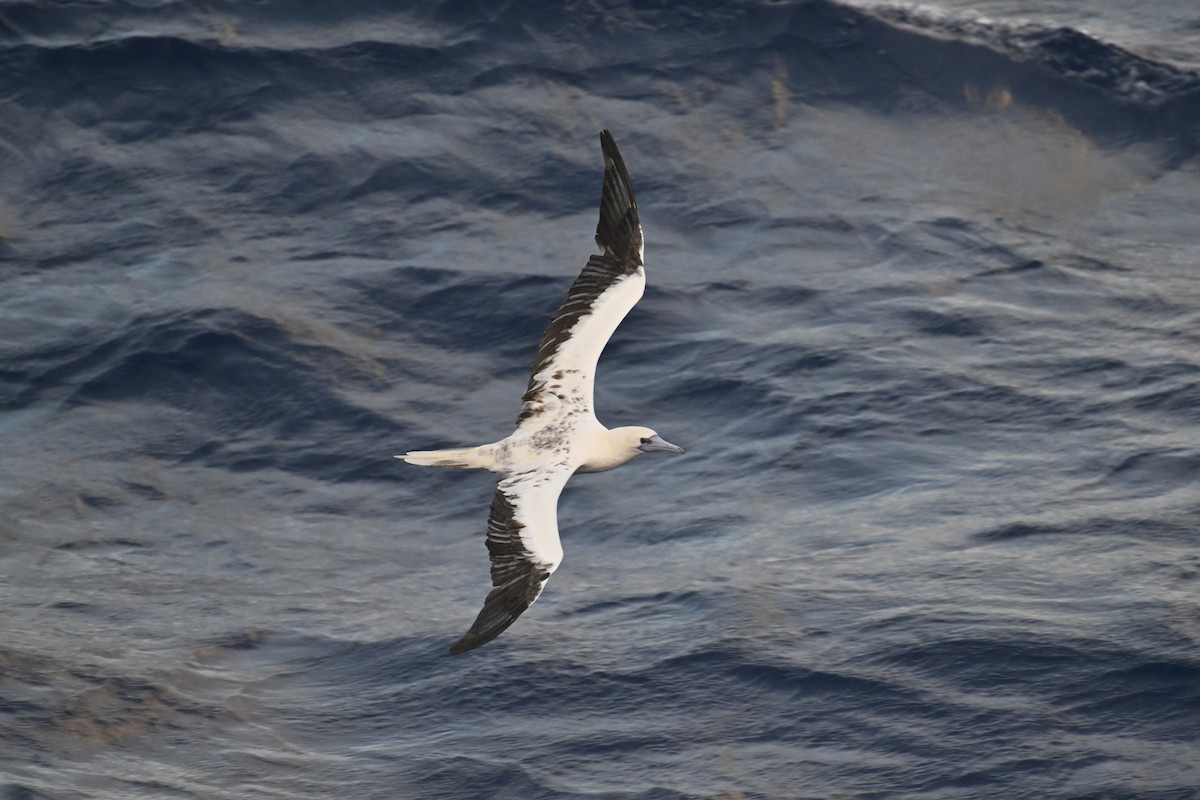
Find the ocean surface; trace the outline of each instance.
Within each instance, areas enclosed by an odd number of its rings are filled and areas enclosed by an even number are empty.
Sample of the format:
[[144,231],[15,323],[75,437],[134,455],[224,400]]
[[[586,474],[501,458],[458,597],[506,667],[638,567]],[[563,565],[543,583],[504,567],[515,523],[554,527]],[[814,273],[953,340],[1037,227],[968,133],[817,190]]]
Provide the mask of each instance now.
[[[939,0],[929,3],[583,1],[0,1],[0,800],[99,798],[563,798],[617,800],[1064,798],[1187,800],[1200,797],[1200,18],[1195,0]],[[460,657],[445,651],[470,625],[489,587],[484,531],[494,476],[417,468],[391,457],[405,450],[491,442],[510,433],[540,330],[591,253],[602,169],[597,133],[611,128],[631,171],[645,228],[649,289],[601,358],[596,406],[606,424],[645,424],[688,450],[573,479],[559,505],[565,559],[540,600],[497,641]]]

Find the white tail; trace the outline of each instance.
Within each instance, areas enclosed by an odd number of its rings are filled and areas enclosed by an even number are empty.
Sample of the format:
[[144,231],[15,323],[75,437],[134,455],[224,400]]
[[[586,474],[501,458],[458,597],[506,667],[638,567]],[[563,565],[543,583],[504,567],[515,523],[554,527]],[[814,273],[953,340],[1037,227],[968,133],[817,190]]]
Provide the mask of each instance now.
[[491,462],[480,453],[478,447],[463,448],[426,451],[412,451],[395,457],[401,459],[410,464],[446,468],[476,468],[487,469]]

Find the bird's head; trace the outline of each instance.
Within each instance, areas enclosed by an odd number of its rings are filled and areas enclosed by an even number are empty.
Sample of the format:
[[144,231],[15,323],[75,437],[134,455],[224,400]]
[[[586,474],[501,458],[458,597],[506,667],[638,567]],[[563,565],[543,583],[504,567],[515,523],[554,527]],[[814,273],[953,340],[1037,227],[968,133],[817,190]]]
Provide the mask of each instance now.
[[642,453],[659,451],[675,453],[684,453],[683,449],[662,439],[653,430],[643,427],[619,427],[604,432],[602,440],[596,444],[588,459],[580,468],[580,472],[596,472],[608,470],[625,463]]
[[651,429],[643,427],[629,427],[619,429],[625,438],[626,443],[638,452],[644,453],[655,452],[665,452],[683,454],[684,450],[680,447],[666,441]]

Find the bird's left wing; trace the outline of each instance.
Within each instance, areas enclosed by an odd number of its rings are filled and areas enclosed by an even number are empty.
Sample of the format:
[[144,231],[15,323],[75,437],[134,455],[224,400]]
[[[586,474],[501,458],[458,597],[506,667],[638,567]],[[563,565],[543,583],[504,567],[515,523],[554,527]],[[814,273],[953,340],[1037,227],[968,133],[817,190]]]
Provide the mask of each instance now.
[[645,287],[643,232],[640,223],[633,189],[625,163],[610,132],[604,129],[600,137],[605,167],[595,240],[603,252],[592,256],[551,319],[539,342],[521,412],[517,421],[518,427],[548,407],[553,407],[563,389],[578,391],[576,402],[590,410],[592,404],[594,373],[601,352],[616,328],[641,297]]
[[563,555],[557,528],[557,501],[563,487],[573,471],[564,466],[513,474],[500,482],[492,503],[486,541],[490,556],[493,588],[484,601],[484,605],[468,632],[450,648],[450,653],[461,653],[483,645],[504,631],[539,597],[547,579],[560,563]]

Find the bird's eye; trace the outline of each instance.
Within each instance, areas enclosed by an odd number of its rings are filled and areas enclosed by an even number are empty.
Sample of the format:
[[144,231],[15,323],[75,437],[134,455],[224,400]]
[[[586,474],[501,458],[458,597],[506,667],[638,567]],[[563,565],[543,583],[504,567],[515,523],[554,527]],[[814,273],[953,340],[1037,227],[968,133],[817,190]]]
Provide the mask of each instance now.
[[650,443],[650,439],[646,437],[644,437],[640,439],[640,443],[644,445],[648,444]]

